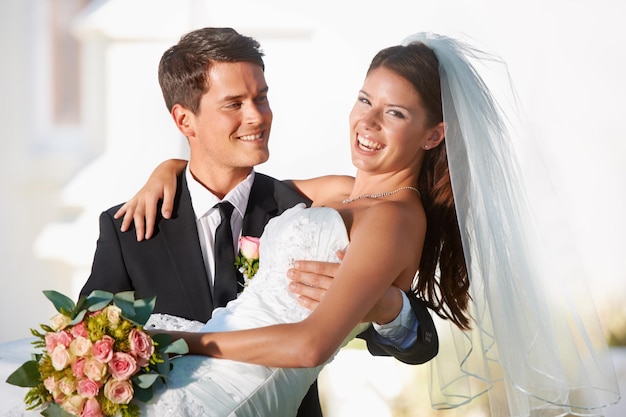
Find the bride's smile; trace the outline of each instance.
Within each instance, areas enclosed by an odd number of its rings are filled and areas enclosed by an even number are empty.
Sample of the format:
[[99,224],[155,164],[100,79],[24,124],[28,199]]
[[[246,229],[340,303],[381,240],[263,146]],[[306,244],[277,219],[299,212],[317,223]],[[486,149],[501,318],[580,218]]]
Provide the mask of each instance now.
[[371,152],[383,149],[386,146],[382,144],[369,139],[359,134],[357,134],[357,143],[360,149]]

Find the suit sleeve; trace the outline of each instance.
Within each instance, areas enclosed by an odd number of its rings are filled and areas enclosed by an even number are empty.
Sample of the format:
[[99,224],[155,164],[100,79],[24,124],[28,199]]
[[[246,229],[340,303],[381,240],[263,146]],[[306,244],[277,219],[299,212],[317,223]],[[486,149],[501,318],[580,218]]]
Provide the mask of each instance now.
[[410,301],[413,313],[416,317],[418,324],[416,342],[410,347],[406,349],[400,349],[392,345],[386,344],[384,339],[379,336],[372,326],[358,336],[367,342],[367,347],[371,354],[378,356],[392,356],[404,363],[411,364],[422,364],[429,361],[437,355],[439,346],[437,333],[433,321],[426,304],[423,300],[419,299],[411,291],[407,294]]
[[131,280],[125,266],[120,243],[119,236],[120,232],[109,210],[101,214],[99,219],[100,227],[100,232],[93,261],[91,273],[85,284],[81,290],[79,295],[87,295],[95,289],[109,291],[115,293],[123,291],[127,291],[134,290]]

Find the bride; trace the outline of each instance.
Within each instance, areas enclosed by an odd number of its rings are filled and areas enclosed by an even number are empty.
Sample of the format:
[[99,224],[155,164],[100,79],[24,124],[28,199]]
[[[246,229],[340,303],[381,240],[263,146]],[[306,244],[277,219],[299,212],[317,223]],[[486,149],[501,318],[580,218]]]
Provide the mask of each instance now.
[[[602,343],[593,342],[574,307],[551,308],[541,282],[550,279],[534,249],[523,193],[518,181],[508,130],[497,104],[470,61],[489,57],[468,45],[446,37],[423,33],[407,38],[403,44],[380,51],[372,61],[350,116],[351,159],[357,170],[355,178],[332,176],[294,182],[295,186],[315,203],[310,210],[298,205],[269,223],[261,239],[260,272],[238,299],[215,311],[211,320],[199,330],[170,332],[185,339],[194,355],[178,358],[172,380],[154,404],[148,405],[149,415],[165,415],[185,408],[187,415],[294,416],[301,399],[323,365],[329,362],[344,343],[358,333],[364,316],[389,285],[417,292],[439,316],[452,322],[457,359],[440,354],[432,377],[431,398],[436,409],[459,406],[501,383],[506,399],[491,402],[491,416],[525,416],[596,415],[619,398],[612,366]],[[335,260],[335,251],[348,248],[334,283],[313,313],[303,309],[286,291],[285,273],[293,259]],[[485,384],[486,390],[473,394],[462,384],[471,378]]]

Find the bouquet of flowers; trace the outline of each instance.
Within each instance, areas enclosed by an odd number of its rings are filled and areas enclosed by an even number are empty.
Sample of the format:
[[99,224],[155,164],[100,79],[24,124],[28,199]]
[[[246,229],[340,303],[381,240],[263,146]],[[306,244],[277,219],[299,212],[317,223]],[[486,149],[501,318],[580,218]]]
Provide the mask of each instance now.
[[182,338],[172,343],[169,335],[160,334],[153,337],[144,332],[143,328],[154,308],[155,298],[135,300],[133,292],[111,293],[103,291],[94,291],[87,297],[81,297],[77,304],[66,296],[55,291],[44,291],[45,296],[52,302],[59,313],[52,318],[50,325],[41,325],[42,332],[31,328],[31,332],[36,338],[32,345],[43,350],[10,375],[6,382],[11,384],[31,388],[24,398],[29,410],[42,406],[44,416],[110,416],[135,417],[139,415],[139,406],[132,401],[149,401],[153,396],[152,387],[155,382],[166,377],[172,369],[168,354],[185,354],[189,349]]
[[239,253],[235,260],[235,265],[242,274],[244,278],[244,287],[246,287],[259,268],[259,253],[260,239],[255,237],[243,236],[239,240]]

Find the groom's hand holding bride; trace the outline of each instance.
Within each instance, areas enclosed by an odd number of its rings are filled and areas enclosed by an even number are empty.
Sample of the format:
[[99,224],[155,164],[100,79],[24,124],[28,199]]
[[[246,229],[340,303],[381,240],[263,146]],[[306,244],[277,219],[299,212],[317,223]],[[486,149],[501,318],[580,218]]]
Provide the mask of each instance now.
[[[314,261],[305,261],[301,260],[294,263],[294,267],[288,270],[288,278],[292,281],[289,286],[289,291],[297,295],[299,304],[309,309],[314,310],[322,299],[326,291],[332,284],[340,264]],[[383,325],[391,322],[399,315],[403,305],[401,290],[395,286],[391,286],[383,296],[367,315],[363,318],[362,322],[373,322]],[[339,251],[336,253],[340,259],[343,259],[344,253]]]

